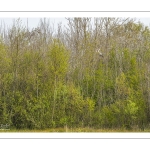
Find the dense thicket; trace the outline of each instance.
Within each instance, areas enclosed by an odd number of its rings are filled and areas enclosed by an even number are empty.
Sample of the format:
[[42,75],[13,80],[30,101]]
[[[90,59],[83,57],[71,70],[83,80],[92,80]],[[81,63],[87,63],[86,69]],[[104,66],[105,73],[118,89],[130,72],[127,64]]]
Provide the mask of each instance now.
[[15,20],[12,27],[7,28],[1,24],[0,37],[0,124],[10,124],[11,128],[21,129],[23,128],[34,129],[38,129],[62,127],[67,127],[71,128],[78,127],[107,128],[128,128],[126,129],[138,128],[142,130],[149,125],[150,121],[150,33],[150,29],[141,23],[129,18],[67,18],[68,24],[64,26],[58,24],[57,30],[54,30],[49,21],[45,19],[41,19],[37,28],[28,30],[28,26],[21,25],[21,19]]

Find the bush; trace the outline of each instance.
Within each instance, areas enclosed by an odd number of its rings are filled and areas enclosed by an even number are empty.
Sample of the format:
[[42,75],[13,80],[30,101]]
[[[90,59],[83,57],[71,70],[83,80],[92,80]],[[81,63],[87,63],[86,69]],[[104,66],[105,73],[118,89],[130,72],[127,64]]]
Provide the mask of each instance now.
[[146,120],[146,111],[145,111],[146,106],[144,100],[143,100],[141,95],[136,92],[133,92],[128,99],[124,100],[119,100],[112,104],[108,106],[104,106],[101,110],[98,116],[99,118],[99,124],[101,127],[108,128],[114,128],[118,127],[130,129],[134,126],[137,125],[141,128],[143,128]]

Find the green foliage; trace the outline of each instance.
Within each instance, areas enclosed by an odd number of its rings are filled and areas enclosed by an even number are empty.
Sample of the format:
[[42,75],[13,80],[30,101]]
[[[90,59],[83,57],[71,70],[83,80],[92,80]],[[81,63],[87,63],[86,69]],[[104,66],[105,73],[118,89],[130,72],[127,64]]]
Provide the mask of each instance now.
[[115,103],[110,105],[111,106],[106,106],[101,109],[98,119],[99,119],[99,125],[102,127],[110,128],[121,127],[124,123],[125,119],[124,116],[125,118],[124,114],[125,102],[123,101],[116,101]]
[[145,125],[146,117],[146,105],[143,99],[142,98],[141,94],[139,94],[136,92],[132,92],[128,98],[129,99],[123,100],[119,100],[115,102],[115,103],[108,106],[103,107],[100,112],[98,116],[97,116],[99,121],[99,125],[102,127],[106,127],[110,128],[121,127],[119,128],[125,127],[129,129],[130,128],[133,126],[138,125],[141,129],[141,125],[142,127]]
[[114,18],[100,18],[103,20],[97,21],[93,24],[94,28],[90,27],[90,18],[77,18],[69,21],[69,30],[62,32],[60,26],[56,35],[51,35],[49,28],[45,23],[41,23],[40,27],[31,31],[22,26],[19,18],[8,32],[4,32],[0,41],[0,123],[4,124],[9,123],[12,128],[21,129],[35,129],[58,128],[74,128],[78,127],[82,128],[86,127],[131,129],[137,126],[142,130],[149,124],[150,120],[150,77],[150,46],[149,42],[150,36],[150,31],[148,27],[144,27],[142,24],[129,21],[121,22]]
[[138,111],[139,108],[138,107],[135,102],[134,102],[130,100],[128,100],[127,105],[125,109],[125,113],[130,116],[131,116],[132,121],[133,120],[136,119],[137,116],[136,115]]
[[50,71],[52,74],[52,76],[57,78],[60,79],[64,78],[64,77],[66,74],[68,67],[69,54],[67,50],[66,51],[65,47],[61,44],[62,43],[54,39],[54,43],[50,46],[50,50],[48,55],[49,57],[49,67]]
[[116,85],[118,98],[121,99],[119,98],[126,99],[127,98],[130,92],[130,87],[129,89],[128,83],[126,77],[124,73],[121,73],[116,79]]

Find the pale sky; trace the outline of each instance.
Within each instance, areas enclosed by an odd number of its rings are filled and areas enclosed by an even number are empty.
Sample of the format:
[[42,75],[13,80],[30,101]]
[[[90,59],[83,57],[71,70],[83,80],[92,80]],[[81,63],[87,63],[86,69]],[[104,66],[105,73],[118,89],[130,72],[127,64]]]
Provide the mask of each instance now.
[[[57,27],[57,24],[61,22],[63,26],[64,25],[65,25],[67,24],[67,20],[64,18],[51,18],[53,17],[49,18],[50,19],[50,23],[52,23],[53,25],[53,22],[55,27]],[[29,28],[32,28],[30,29],[37,27],[39,23],[40,19],[41,18],[28,18],[28,24]],[[0,23],[3,22],[4,22],[7,28],[7,26],[10,27],[11,27],[13,23],[13,21],[14,19],[18,19],[18,18],[0,18]],[[146,18],[142,17],[144,18],[137,18],[137,22],[138,20],[140,21],[145,24],[145,25],[150,27],[150,18]],[[27,18],[20,18],[22,20],[22,24],[25,25],[27,25]]]
[[[20,18],[22,20],[22,24],[26,26],[27,24],[27,19],[28,21],[28,27],[32,29],[33,28],[37,27],[39,23],[41,18],[27,18],[29,19],[25,18]],[[56,28],[58,23],[62,23],[62,25],[63,25],[67,24],[67,20],[64,18],[48,18],[50,19],[50,23],[54,24],[54,25]],[[0,24],[2,21],[2,24],[5,23],[6,27],[11,27],[13,23],[14,19],[16,20],[19,18],[4,18],[0,18]],[[43,17],[42,19],[44,19]]]
[[[0,19],[3,24],[4,22],[6,26],[11,26],[13,24],[13,20],[15,19],[15,20],[19,18],[2,18],[2,20],[0,17]],[[39,19],[40,18],[32,18],[28,19],[28,25],[32,27],[34,27],[38,25]],[[25,18],[20,18],[22,20],[22,24],[25,25],[27,24],[27,19]]]
[[150,27],[150,18],[137,18],[137,20],[138,20],[145,24],[145,25]]

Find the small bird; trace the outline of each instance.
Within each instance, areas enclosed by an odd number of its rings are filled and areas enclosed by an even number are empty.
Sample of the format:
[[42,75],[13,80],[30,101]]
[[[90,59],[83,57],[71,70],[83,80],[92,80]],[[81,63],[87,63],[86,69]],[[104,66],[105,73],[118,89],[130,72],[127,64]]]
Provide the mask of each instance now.
[[101,57],[103,57],[103,55],[101,51],[100,50],[100,49],[95,50],[98,52]]

